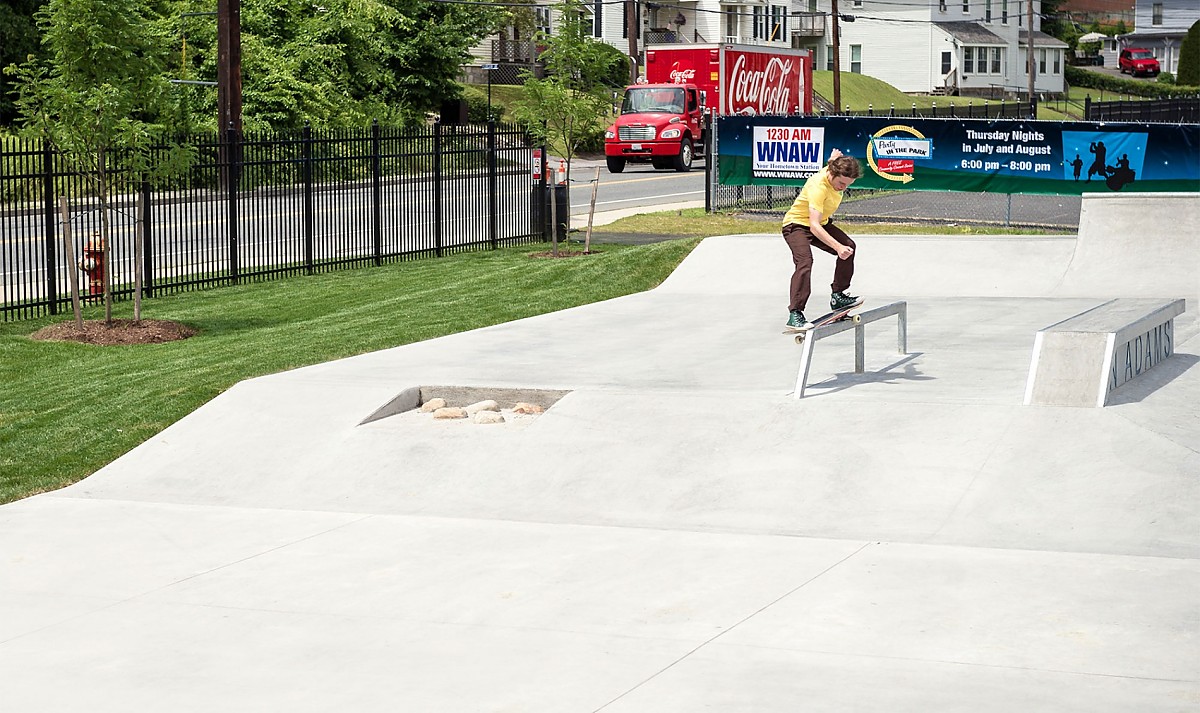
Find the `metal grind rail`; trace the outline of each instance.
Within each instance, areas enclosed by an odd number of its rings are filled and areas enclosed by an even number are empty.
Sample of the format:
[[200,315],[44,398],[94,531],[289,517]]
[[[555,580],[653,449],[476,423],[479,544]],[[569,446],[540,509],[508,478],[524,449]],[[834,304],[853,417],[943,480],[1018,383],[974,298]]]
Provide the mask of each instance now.
[[817,341],[851,329],[855,329],[855,374],[865,373],[865,325],[893,315],[897,317],[897,350],[899,354],[907,354],[907,302],[899,301],[855,314],[846,319],[816,328],[797,336],[795,341],[802,345],[801,360],[794,393],[794,399],[803,398],[810,369],[813,349]]

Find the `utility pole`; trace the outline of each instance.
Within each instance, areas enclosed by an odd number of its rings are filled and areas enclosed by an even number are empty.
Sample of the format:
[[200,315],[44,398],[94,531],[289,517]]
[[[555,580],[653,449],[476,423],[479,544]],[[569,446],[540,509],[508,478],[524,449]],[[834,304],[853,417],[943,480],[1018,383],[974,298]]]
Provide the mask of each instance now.
[[833,64],[833,102],[836,114],[842,110],[841,104],[840,81],[840,49],[839,26],[839,17],[838,0],[832,0],[832,9],[831,16]]
[[630,83],[636,82],[639,74],[638,68],[639,64],[638,60],[639,56],[638,41],[640,26],[638,7],[638,0],[625,0],[626,16],[626,31],[628,42],[628,54],[631,60],[630,73]]
[[218,129],[222,132],[232,128],[240,135],[242,128],[242,89],[241,66],[240,21],[240,0],[217,0],[217,31],[218,35],[217,72]]
[[1034,61],[1034,45],[1033,4],[1034,0],[1027,0],[1027,40],[1028,88],[1028,98],[1030,105],[1031,119],[1036,119],[1036,107],[1034,95],[1036,71]]

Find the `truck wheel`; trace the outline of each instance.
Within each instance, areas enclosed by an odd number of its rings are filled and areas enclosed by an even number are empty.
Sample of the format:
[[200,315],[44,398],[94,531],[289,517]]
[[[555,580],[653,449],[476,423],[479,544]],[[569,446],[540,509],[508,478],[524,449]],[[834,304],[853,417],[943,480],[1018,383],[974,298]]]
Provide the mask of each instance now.
[[684,137],[681,142],[679,155],[676,157],[674,167],[677,172],[685,172],[690,171],[694,156],[694,151],[691,139]]
[[610,173],[622,173],[626,164],[626,159],[619,157],[612,157],[610,156],[606,158],[607,167]]

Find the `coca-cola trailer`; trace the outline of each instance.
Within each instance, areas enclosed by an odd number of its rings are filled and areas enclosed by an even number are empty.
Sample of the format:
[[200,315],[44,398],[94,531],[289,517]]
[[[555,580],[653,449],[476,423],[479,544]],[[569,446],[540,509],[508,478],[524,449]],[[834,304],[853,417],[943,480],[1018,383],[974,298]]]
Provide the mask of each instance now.
[[812,113],[812,57],[810,51],[734,44],[646,46],[645,79],[625,89],[620,115],[606,133],[605,150],[609,171],[621,173],[627,162],[651,162],[657,168],[673,168],[680,171],[690,170],[693,157],[706,155],[707,137],[704,128],[704,115],[783,115]]

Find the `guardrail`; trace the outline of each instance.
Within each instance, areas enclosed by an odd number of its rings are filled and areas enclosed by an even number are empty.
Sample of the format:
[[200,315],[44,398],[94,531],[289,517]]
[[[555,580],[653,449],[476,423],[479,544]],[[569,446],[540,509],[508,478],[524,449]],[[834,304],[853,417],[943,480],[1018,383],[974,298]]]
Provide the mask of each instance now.
[[890,316],[897,316],[897,350],[899,354],[907,354],[907,303],[903,300],[853,315],[847,319],[819,327],[798,335],[796,340],[803,348],[794,394],[795,399],[803,398],[810,369],[813,349],[817,341],[851,329],[855,329],[855,374],[865,373],[865,325]]

